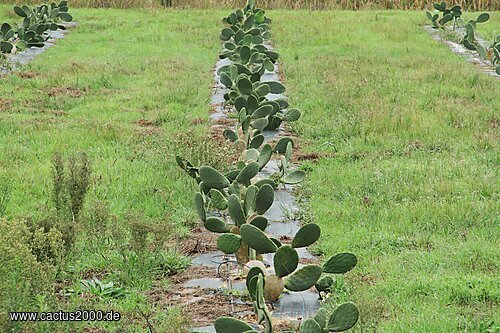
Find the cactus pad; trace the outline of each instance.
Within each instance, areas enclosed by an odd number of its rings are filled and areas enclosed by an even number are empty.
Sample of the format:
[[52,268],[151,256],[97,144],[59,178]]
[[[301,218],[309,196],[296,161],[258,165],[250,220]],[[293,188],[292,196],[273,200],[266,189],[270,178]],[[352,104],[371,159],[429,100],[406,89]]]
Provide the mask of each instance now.
[[354,254],[350,253],[340,253],[330,258],[323,266],[324,273],[343,274],[349,271],[355,267],[357,263],[357,258]]
[[196,210],[199,218],[204,222],[206,221],[206,211],[205,211],[203,195],[199,192],[196,192],[195,195],[195,200],[194,198]]
[[312,223],[308,223],[299,229],[294,238],[291,245],[295,248],[307,247],[311,245],[317,241],[320,238],[321,230],[318,224]]
[[240,199],[235,194],[231,194],[228,198],[228,207],[229,213],[232,219],[237,226],[240,226],[246,222],[246,220],[244,212],[241,203]]
[[274,259],[274,266],[275,272],[278,277],[283,277],[288,275],[295,271],[299,263],[299,256],[297,252],[294,248],[289,245],[284,245],[279,247],[275,254]]
[[267,184],[260,187],[256,195],[256,199],[255,203],[256,211],[257,213],[262,215],[263,214],[271,207],[274,201],[274,190],[272,186]]
[[315,319],[311,318],[309,318],[302,323],[300,327],[299,333],[322,333],[322,329],[319,324]]
[[204,224],[205,228],[209,230],[210,231],[218,233],[226,233],[230,230],[228,225],[221,218],[217,217],[211,217],[207,218]]
[[211,188],[222,189],[228,187],[230,183],[228,179],[216,170],[208,166],[202,166],[199,168],[199,172],[201,179],[207,188]]
[[315,285],[322,273],[322,269],[320,266],[312,265],[307,265],[293,273],[286,279],[285,286],[288,290],[293,291],[303,291],[308,289]]
[[240,320],[230,317],[220,317],[215,320],[214,326],[217,333],[244,333],[249,331],[253,331],[252,327],[246,323]]
[[242,238],[249,246],[255,250],[260,253],[272,253],[276,252],[277,248],[276,244],[257,227],[250,224],[245,224],[241,226],[240,234]]
[[225,233],[223,234],[222,234],[218,237],[217,242],[218,249],[227,254],[232,254],[236,252],[239,248],[241,244],[241,238],[239,235],[232,233]]
[[358,320],[359,316],[359,311],[357,307],[354,303],[349,302],[341,305],[333,312],[329,320],[328,325],[328,330],[332,332],[340,332],[345,331],[351,328],[355,325]]

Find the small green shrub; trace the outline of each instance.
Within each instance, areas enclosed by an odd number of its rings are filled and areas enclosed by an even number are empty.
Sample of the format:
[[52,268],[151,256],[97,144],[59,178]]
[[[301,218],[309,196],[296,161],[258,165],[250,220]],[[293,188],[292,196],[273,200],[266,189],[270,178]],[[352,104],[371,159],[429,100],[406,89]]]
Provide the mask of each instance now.
[[36,296],[48,293],[52,288],[55,275],[55,271],[51,264],[39,262],[33,251],[31,242],[33,236],[29,229],[23,221],[9,221],[4,219],[0,219],[0,327],[0,331],[5,332],[21,330],[22,324],[11,322],[8,316],[8,311],[25,311],[36,310]]

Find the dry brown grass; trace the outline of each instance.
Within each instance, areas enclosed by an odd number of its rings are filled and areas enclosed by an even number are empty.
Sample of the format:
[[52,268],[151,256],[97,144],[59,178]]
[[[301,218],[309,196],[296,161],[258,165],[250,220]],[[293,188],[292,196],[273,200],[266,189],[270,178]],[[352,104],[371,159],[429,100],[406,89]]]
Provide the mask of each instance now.
[[[350,10],[365,9],[419,9],[430,8],[436,0],[259,0],[259,6],[269,9],[279,8],[296,9],[309,9],[313,10],[330,9],[346,9]],[[159,8],[166,2],[171,2],[174,8],[231,8],[240,7],[244,4],[244,0],[70,0],[70,6],[79,7],[112,8]],[[496,0],[455,0],[452,4],[458,4],[469,10],[500,10],[500,1]],[[34,1],[18,0],[17,3],[38,3],[42,1]],[[0,0],[0,3],[13,3],[13,0]]]

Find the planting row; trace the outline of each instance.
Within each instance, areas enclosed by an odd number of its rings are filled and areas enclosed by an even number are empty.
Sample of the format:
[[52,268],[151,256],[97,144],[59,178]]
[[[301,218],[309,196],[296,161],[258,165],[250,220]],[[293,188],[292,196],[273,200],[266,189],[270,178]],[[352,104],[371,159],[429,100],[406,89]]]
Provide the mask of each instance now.
[[462,18],[463,12],[461,6],[455,5],[449,8],[445,1],[433,4],[434,11],[432,13],[426,10],[426,16],[432,23],[432,27],[436,29],[446,29],[450,22],[453,22],[453,31],[462,30],[459,40],[462,45],[469,50],[477,52],[481,58],[489,60],[496,68],[496,73],[500,76],[500,35],[497,35],[489,46],[484,46],[480,44],[476,36],[477,25],[486,22],[490,19],[490,15],[487,13],[482,13],[474,20],[470,20],[466,23]]
[[45,43],[50,37],[49,31],[54,31],[59,29],[64,30],[66,29],[62,22],[69,22],[73,20],[72,16],[68,12],[68,5],[67,1],[62,1],[58,4],[52,3],[49,5],[45,4],[31,8],[27,6],[14,6],[14,11],[19,17],[23,18],[23,23],[16,27],[8,23],[3,23],[0,28],[0,58],[5,58],[5,54],[13,53],[24,50],[31,47],[43,47]]
[[[224,130],[224,137],[234,144],[234,148],[240,156],[237,162],[223,170],[217,170],[207,165],[195,166],[183,157],[177,157],[177,164],[198,183],[198,189],[194,195],[194,203],[199,217],[209,231],[220,234],[217,241],[218,249],[228,255],[234,255],[246,274],[246,286],[257,316],[257,324],[263,325],[266,333],[273,332],[272,318],[266,302],[276,302],[284,291],[299,292],[315,287],[322,297],[329,293],[334,282],[336,274],[345,274],[357,265],[357,257],[351,253],[340,253],[328,259],[322,266],[310,264],[301,267],[298,249],[308,247],[320,239],[321,228],[316,223],[308,223],[302,226],[288,245],[266,233],[269,222],[265,215],[275,201],[275,191],[278,187],[297,184],[303,181],[306,175],[303,170],[293,169],[291,165],[294,143],[292,138],[285,136],[272,145],[266,141],[265,132],[278,129],[283,122],[293,122],[299,120],[302,112],[289,106],[287,100],[275,95],[285,92],[285,87],[278,81],[264,81],[266,72],[274,72],[279,55],[269,47],[271,20],[265,15],[265,11],[255,7],[254,1],[249,0],[244,8],[236,11],[222,20],[226,25],[219,36],[224,42],[224,49],[219,58],[230,60],[230,64],[219,68],[220,81],[228,90],[224,96],[226,108],[233,112],[237,121],[236,128]],[[360,312],[352,302],[339,305],[333,312],[322,307],[315,316],[304,321],[299,332],[308,333],[336,332],[348,330],[356,324]],[[214,324],[218,333],[258,332],[257,328],[233,317],[219,317]],[[261,172],[273,159],[277,160],[276,171],[266,178]],[[264,254],[273,254],[273,267],[268,270],[262,262]]]

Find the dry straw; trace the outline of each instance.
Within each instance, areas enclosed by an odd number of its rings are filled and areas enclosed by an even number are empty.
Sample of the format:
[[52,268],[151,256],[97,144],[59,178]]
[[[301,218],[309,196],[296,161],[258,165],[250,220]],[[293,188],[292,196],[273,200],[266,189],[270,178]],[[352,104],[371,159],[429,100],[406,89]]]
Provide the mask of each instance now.
[[[281,8],[292,9],[307,9],[311,10],[334,9],[345,9],[349,10],[368,9],[419,9],[430,8],[436,0],[259,0],[259,6],[269,9]],[[241,7],[244,1],[232,0],[70,0],[70,6],[75,7],[118,8],[159,8],[166,5],[170,5],[177,8],[232,8]],[[500,0],[455,0],[452,4],[457,4],[468,10],[500,10]],[[33,3],[40,3],[41,1],[22,1],[15,1],[19,4]],[[13,4],[12,0],[0,0],[0,3]]]

